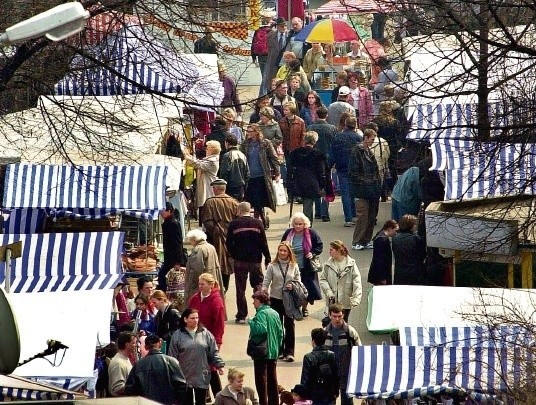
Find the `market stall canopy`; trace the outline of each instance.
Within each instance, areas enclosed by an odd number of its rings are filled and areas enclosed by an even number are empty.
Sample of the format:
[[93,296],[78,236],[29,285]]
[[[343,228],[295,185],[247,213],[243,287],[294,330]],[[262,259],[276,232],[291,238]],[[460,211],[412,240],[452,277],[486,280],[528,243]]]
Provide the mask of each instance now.
[[412,398],[421,396],[447,393],[460,394],[468,394],[475,400],[479,402],[497,394],[518,386],[522,378],[521,369],[515,360],[519,358],[514,356],[530,355],[528,351],[522,354],[514,353],[514,349],[490,347],[471,348],[467,347],[426,347],[381,345],[383,346],[355,346],[352,350],[352,358],[348,380],[347,393],[365,399],[389,399]]
[[31,400],[62,400],[78,398],[85,398],[86,395],[62,389],[52,385],[37,382],[21,377],[13,375],[0,375],[0,402],[5,402]]
[[536,144],[530,143],[478,142],[469,140],[439,139],[431,144],[433,160],[431,170],[445,171],[445,200],[451,200],[506,196],[531,195],[536,195],[536,185],[534,181],[536,174]]
[[404,327],[399,329],[400,346],[431,346],[454,347],[494,347],[498,348],[507,347],[529,347],[533,345],[535,338],[527,326],[515,325],[480,325],[476,326],[464,326],[458,327],[452,326],[446,327],[426,327],[422,326]]
[[179,189],[179,184],[182,173],[182,159],[163,155],[163,141],[169,129],[169,117],[180,116],[180,105],[148,95],[117,97],[83,97],[59,99],[49,97],[40,99],[40,107],[2,116],[0,123],[0,157],[14,161],[38,163],[92,165],[109,164],[116,165],[125,164],[166,165],[169,174],[166,178],[167,186],[173,190]]
[[363,0],[331,0],[317,9],[316,8],[315,14],[319,15],[326,14],[348,14],[371,13],[377,13],[379,12],[384,13],[396,10],[395,5],[385,1]]
[[220,105],[223,97],[223,86],[219,80],[217,66],[217,55],[197,54],[180,54],[149,34],[148,30],[137,24],[129,24],[105,37],[102,42],[83,51],[91,57],[87,58],[79,54],[74,57],[70,65],[72,71],[55,85],[55,94],[60,95],[92,96],[133,94],[150,92],[179,94],[195,108],[211,108]]
[[[30,377],[93,377],[95,346],[109,344],[109,323],[113,289],[122,278],[120,256],[123,246],[124,233],[118,232],[90,232],[84,233],[58,233],[23,235],[1,235],[0,245],[21,241],[22,245],[21,257],[11,262],[11,293],[9,297],[19,330],[21,351],[20,356],[21,362],[43,351],[49,339],[60,341],[69,348],[60,364],[53,365],[43,359],[37,359],[15,369],[15,374]],[[5,262],[0,267],[0,283],[5,282]]]
[[306,25],[299,33],[294,36],[294,40],[299,41],[305,41],[309,43],[329,43],[350,41],[358,39],[358,36],[356,32],[346,21],[337,19],[321,19],[323,20],[316,21]]
[[90,209],[138,211],[159,210],[165,208],[165,178],[168,170],[162,166],[95,166],[39,165],[22,163],[7,165],[3,199],[3,207],[7,209],[22,208],[77,209]]
[[[513,308],[517,309],[516,316],[529,322],[536,322],[536,314],[534,310],[536,303],[536,295],[534,290],[523,289],[479,288],[393,285],[391,286],[374,286],[369,295],[369,304],[367,318],[367,329],[373,333],[385,333],[399,330],[404,327],[413,327],[426,325],[432,327],[453,326],[457,327],[482,325],[482,316],[498,319],[508,319],[512,315],[509,311]],[[480,314],[475,308],[482,308],[486,315]],[[391,304],[397,302],[396,307]],[[477,323],[474,318],[479,318]]]

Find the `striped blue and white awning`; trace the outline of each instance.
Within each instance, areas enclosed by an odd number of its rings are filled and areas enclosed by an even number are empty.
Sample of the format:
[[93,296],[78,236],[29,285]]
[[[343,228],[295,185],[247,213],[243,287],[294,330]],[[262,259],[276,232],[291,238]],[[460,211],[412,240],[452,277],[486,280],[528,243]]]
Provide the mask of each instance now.
[[401,346],[433,346],[456,347],[531,347],[535,339],[532,332],[525,327],[518,325],[500,325],[495,327],[485,326],[438,327],[404,327],[399,329],[400,343]]
[[[0,245],[4,245],[18,241],[22,241],[22,256],[11,263],[11,291],[16,293],[37,292],[71,291],[113,288],[122,277],[121,258],[124,236],[123,232],[93,232],[91,233],[57,233],[26,235],[0,234]],[[0,263],[0,284],[5,282],[5,263]]]
[[536,194],[536,185],[533,180],[536,175],[536,144],[514,144],[489,142],[485,143],[447,139],[440,139],[432,143],[433,164],[430,170],[445,170],[445,200],[450,200],[526,194],[531,195]]
[[101,212],[122,211],[144,211],[153,216],[155,212],[165,207],[165,179],[168,169],[164,166],[85,166],[20,164],[7,165],[3,204],[5,209],[30,208],[62,209],[71,212],[76,212],[81,209],[97,210]]
[[[407,139],[416,140],[426,140],[433,141],[439,139],[469,140],[475,138],[477,134],[477,104],[473,103],[428,103],[418,104],[409,110],[412,111],[412,128],[407,135]],[[504,115],[505,108],[504,103],[494,102],[489,104],[490,124],[492,128],[492,136],[498,136],[502,134],[508,118]]]
[[[0,401],[5,401],[9,402],[17,400],[60,400],[75,399],[75,393],[49,384],[34,382],[28,379],[12,375],[2,375],[0,378]],[[82,395],[76,395],[79,397],[86,397]]]
[[81,55],[76,55],[71,62],[72,71],[55,85],[55,94],[76,96],[87,95],[101,96],[133,94],[152,92],[175,93],[188,92],[200,78],[198,68],[191,60],[180,55],[149,34],[136,24],[131,24],[116,32],[108,34],[103,42],[85,50],[86,54],[90,54],[94,58],[102,62],[102,66]]
[[444,393],[469,393],[478,401],[489,395],[496,395],[519,383],[521,372],[521,365],[517,358],[520,350],[491,347],[474,348],[460,347],[426,347],[381,345],[383,346],[357,346],[353,348],[347,392],[359,398],[374,399],[407,398]]

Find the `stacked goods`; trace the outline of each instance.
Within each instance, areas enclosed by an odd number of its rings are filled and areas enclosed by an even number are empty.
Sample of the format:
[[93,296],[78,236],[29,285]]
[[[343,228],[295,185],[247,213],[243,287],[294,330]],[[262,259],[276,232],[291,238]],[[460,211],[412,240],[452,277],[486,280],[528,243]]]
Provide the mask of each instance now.
[[154,246],[150,245],[145,245],[134,248],[128,252],[124,256],[124,261],[129,271],[138,272],[152,272],[156,270],[157,262],[157,258]]

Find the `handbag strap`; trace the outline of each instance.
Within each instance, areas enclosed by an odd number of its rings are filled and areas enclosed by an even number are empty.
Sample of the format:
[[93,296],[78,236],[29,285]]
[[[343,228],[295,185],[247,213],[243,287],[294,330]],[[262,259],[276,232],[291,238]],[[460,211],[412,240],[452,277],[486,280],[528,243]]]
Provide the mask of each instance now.
[[288,262],[285,269],[285,271],[283,274],[283,269],[280,262],[279,263],[279,259],[277,263],[283,277],[283,285],[282,290],[283,292],[286,284],[286,277],[288,272],[289,264]]

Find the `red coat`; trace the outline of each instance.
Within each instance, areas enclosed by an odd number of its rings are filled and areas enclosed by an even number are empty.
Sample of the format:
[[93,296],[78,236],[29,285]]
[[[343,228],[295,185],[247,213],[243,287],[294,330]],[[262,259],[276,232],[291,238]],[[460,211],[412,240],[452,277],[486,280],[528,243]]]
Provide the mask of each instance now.
[[218,347],[221,346],[224,332],[225,318],[225,310],[224,303],[219,290],[213,289],[210,295],[201,301],[201,293],[198,292],[191,297],[189,307],[199,310],[199,322],[214,335]]

